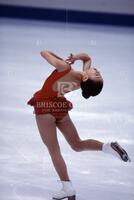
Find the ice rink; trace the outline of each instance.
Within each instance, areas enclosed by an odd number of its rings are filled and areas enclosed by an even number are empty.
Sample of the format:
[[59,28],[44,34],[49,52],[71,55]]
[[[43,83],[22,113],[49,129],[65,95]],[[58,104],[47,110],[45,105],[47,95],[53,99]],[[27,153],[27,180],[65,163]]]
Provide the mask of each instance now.
[[[71,93],[65,96],[73,103],[74,109],[69,113],[82,139],[90,138],[100,140],[104,142],[111,141],[118,141],[128,152],[132,160],[132,163],[125,163],[109,155],[99,152],[86,151],[84,152],[74,152],[67,143],[62,135],[58,130],[58,136],[63,155],[67,164],[70,177],[77,192],[77,200],[134,200],[134,106],[134,58],[133,54],[134,50],[134,28],[92,25],[86,25],[63,23],[58,23],[9,19],[0,18],[0,83],[1,87],[0,98],[0,126],[1,130],[0,135],[0,200],[47,200],[51,199],[52,193],[60,188],[59,179],[52,165],[47,149],[42,142],[36,124],[35,118],[32,107],[28,106],[26,103],[36,91],[40,89],[44,81],[54,68],[40,57],[40,51],[46,49],[54,52],[64,58],[70,53],[86,52],[92,57],[93,63],[102,73],[104,80],[104,87],[103,91],[99,96],[86,100],[82,98],[80,90]],[[73,67],[78,70],[82,70],[82,62],[77,62]]]

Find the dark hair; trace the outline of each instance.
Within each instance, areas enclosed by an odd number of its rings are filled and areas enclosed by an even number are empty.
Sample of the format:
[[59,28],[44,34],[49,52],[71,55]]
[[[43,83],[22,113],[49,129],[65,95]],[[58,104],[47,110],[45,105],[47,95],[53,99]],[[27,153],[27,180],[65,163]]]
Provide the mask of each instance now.
[[80,83],[82,91],[82,96],[87,99],[88,98],[91,96],[95,96],[99,94],[101,91],[103,87],[103,80],[99,81],[96,81],[89,79],[85,81],[81,81],[81,85]]

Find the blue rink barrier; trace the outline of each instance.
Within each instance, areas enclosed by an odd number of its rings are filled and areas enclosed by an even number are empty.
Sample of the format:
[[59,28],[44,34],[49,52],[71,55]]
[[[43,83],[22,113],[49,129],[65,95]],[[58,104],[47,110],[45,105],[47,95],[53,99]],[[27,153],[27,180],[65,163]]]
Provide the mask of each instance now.
[[66,22],[66,20],[70,23],[76,23],[95,24],[113,25],[122,26],[126,26],[133,27],[134,25],[134,15],[109,13],[99,12],[75,11],[75,10],[56,9],[46,8],[40,8],[30,7],[20,6],[0,5],[0,17],[18,18],[23,19],[27,19],[44,20],[57,21],[62,22]]

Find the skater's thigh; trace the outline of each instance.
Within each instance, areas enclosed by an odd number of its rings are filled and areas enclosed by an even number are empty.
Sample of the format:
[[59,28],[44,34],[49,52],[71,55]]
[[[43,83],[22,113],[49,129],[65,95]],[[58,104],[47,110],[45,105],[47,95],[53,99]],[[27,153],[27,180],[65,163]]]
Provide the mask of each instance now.
[[64,118],[56,123],[56,124],[58,128],[62,133],[68,142],[71,146],[74,146],[74,143],[77,143],[78,144],[81,140],[79,136],[76,128],[69,115],[68,113]]
[[58,141],[57,137],[56,126],[55,118],[50,114],[42,114],[40,115],[36,115],[36,120],[39,132],[44,143],[48,148],[48,149],[51,153],[56,152],[60,150]]

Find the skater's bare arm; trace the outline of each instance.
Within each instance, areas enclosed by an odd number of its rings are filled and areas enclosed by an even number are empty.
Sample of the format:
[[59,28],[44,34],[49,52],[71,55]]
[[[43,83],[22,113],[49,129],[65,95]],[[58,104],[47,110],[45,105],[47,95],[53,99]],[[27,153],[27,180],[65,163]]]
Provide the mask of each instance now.
[[67,69],[69,66],[69,64],[64,61],[66,60],[64,60],[52,52],[50,51],[41,51],[40,53],[43,58],[47,60],[47,62],[54,66],[57,70],[61,71]]

